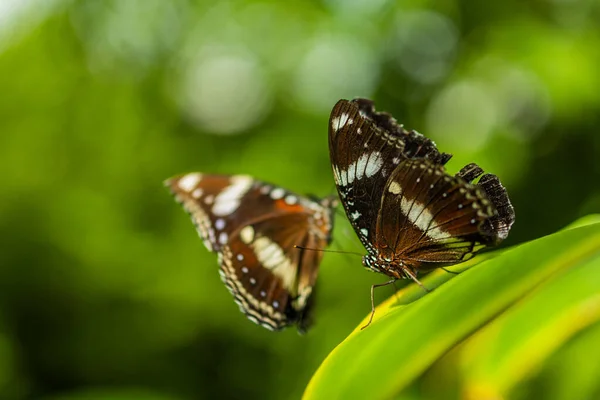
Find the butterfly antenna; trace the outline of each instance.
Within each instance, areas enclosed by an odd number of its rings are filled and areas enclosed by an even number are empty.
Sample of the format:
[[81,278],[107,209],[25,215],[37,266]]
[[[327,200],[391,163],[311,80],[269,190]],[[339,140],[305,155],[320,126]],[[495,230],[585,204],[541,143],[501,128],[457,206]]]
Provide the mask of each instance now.
[[302,246],[294,245],[294,248],[297,248],[303,250],[317,251],[324,252],[333,253],[346,254],[350,254],[359,256],[363,257],[363,254],[356,252],[345,251],[331,250],[325,249],[311,248]]
[[371,323],[373,319],[375,313],[374,296],[374,289],[377,287],[381,287],[390,285],[395,283],[396,279],[395,278],[391,280],[384,283],[378,284],[373,284],[371,287],[371,292],[370,290],[371,298],[371,312],[369,320],[367,324],[360,328],[362,330],[368,327]]
[[[349,240],[353,242],[356,242],[356,235],[353,235],[349,229],[348,224],[349,223],[345,223],[341,226],[338,225],[338,229],[340,229],[344,237]],[[345,214],[339,214],[344,217],[345,217]],[[333,241],[334,243],[335,241],[335,237]]]

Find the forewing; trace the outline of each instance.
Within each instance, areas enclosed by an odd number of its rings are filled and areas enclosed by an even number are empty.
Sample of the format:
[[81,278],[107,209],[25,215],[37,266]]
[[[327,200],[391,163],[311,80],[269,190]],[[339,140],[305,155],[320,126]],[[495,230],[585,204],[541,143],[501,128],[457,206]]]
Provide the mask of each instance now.
[[399,163],[406,159],[415,158],[425,158],[439,164],[445,164],[452,155],[439,152],[433,142],[415,131],[407,131],[389,114],[376,112],[371,101],[364,99],[349,100],[340,100],[333,108],[329,123],[329,138],[330,156],[336,185],[347,215],[361,240],[367,249],[371,248],[380,199],[389,176]]
[[297,322],[299,331],[304,331],[308,324],[308,314],[312,291],[323,252],[296,249],[294,245],[322,250],[329,244],[335,200],[325,199],[318,202],[294,194],[282,188],[267,184],[244,175],[212,175],[192,173],[167,180],[165,183],[188,212],[207,248],[218,254],[221,267],[221,276],[243,312],[253,321],[275,331]]
[[164,183],[174,195],[176,199],[190,215],[199,235],[208,249],[214,252],[219,252],[224,244],[228,242],[229,238],[240,229],[257,220],[293,212],[303,212],[308,205],[313,205],[315,209],[319,204],[280,188],[254,179],[246,175],[218,175],[195,173],[190,173],[169,179]]
[[443,166],[434,164],[426,160],[405,160],[392,174],[385,189],[381,202],[380,218],[377,223],[377,242],[381,246],[384,257],[393,257],[401,259],[406,265],[419,269],[425,269],[457,263],[468,259],[477,251],[494,241],[494,237],[487,234],[482,228],[485,222],[496,216],[496,211],[483,190],[475,185],[470,184],[460,177],[453,177],[446,173]]

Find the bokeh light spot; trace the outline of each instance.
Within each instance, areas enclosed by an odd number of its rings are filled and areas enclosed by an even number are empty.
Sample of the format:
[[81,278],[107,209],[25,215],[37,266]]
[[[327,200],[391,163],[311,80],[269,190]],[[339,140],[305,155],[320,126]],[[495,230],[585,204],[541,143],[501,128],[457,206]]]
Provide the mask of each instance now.
[[183,75],[179,93],[181,106],[190,119],[200,128],[212,133],[223,134],[234,134],[246,130],[260,121],[270,109],[272,96],[270,86],[260,66],[253,55],[247,51],[229,48],[217,48],[202,51],[196,61],[191,63]]
[[395,24],[396,29],[392,38],[391,46],[395,49],[394,55],[401,70],[412,79],[424,83],[434,83],[445,77],[451,67],[458,40],[458,32],[452,21],[441,14],[429,11],[399,11]]
[[441,148],[448,146],[455,149],[459,143],[461,151],[476,151],[485,144],[497,121],[497,110],[493,100],[484,86],[476,82],[470,81],[461,81],[446,88],[435,97],[427,112],[427,131],[436,141]]
[[369,96],[374,90],[379,77],[379,62],[378,58],[369,45],[356,38],[339,36],[317,35],[311,47],[297,69],[293,94],[302,106],[314,112],[320,112],[329,111],[339,98],[352,98],[358,96]]

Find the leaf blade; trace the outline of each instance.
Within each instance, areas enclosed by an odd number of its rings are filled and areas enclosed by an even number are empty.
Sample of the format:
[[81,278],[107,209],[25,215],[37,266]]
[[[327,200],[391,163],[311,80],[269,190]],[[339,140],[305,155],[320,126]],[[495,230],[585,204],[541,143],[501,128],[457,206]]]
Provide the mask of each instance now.
[[[328,356],[311,380],[305,392],[304,399],[331,397],[368,396],[372,398],[385,398],[393,395],[402,389],[444,353],[461,340],[499,314],[537,285],[545,281],[554,274],[579,264],[600,250],[600,224],[592,224],[581,227],[565,230],[506,251],[499,256],[480,264],[421,299],[404,307],[395,307],[362,332],[355,331]],[[462,311],[459,313],[448,313],[445,308]],[[401,366],[393,358],[399,358],[403,361]]]

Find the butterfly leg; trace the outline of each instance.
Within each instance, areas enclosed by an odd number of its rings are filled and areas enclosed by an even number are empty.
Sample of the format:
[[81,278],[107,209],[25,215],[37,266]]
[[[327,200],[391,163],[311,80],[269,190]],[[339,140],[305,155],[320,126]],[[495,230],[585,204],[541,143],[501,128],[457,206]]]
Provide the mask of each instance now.
[[416,273],[411,270],[408,268],[404,267],[403,270],[403,271],[406,275],[421,287],[424,291],[429,292],[431,291],[425,287],[417,278]]
[[361,327],[361,331],[362,330],[369,326],[371,323],[373,319],[375,313],[374,298],[374,289],[377,287],[381,287],[396,283],[395,282],[396,280],[395,278],[391,280],[384,283],[379,284],[375,284],[371,286],[371,308],[372,306],[370,317],[368,322],[365,326]]

